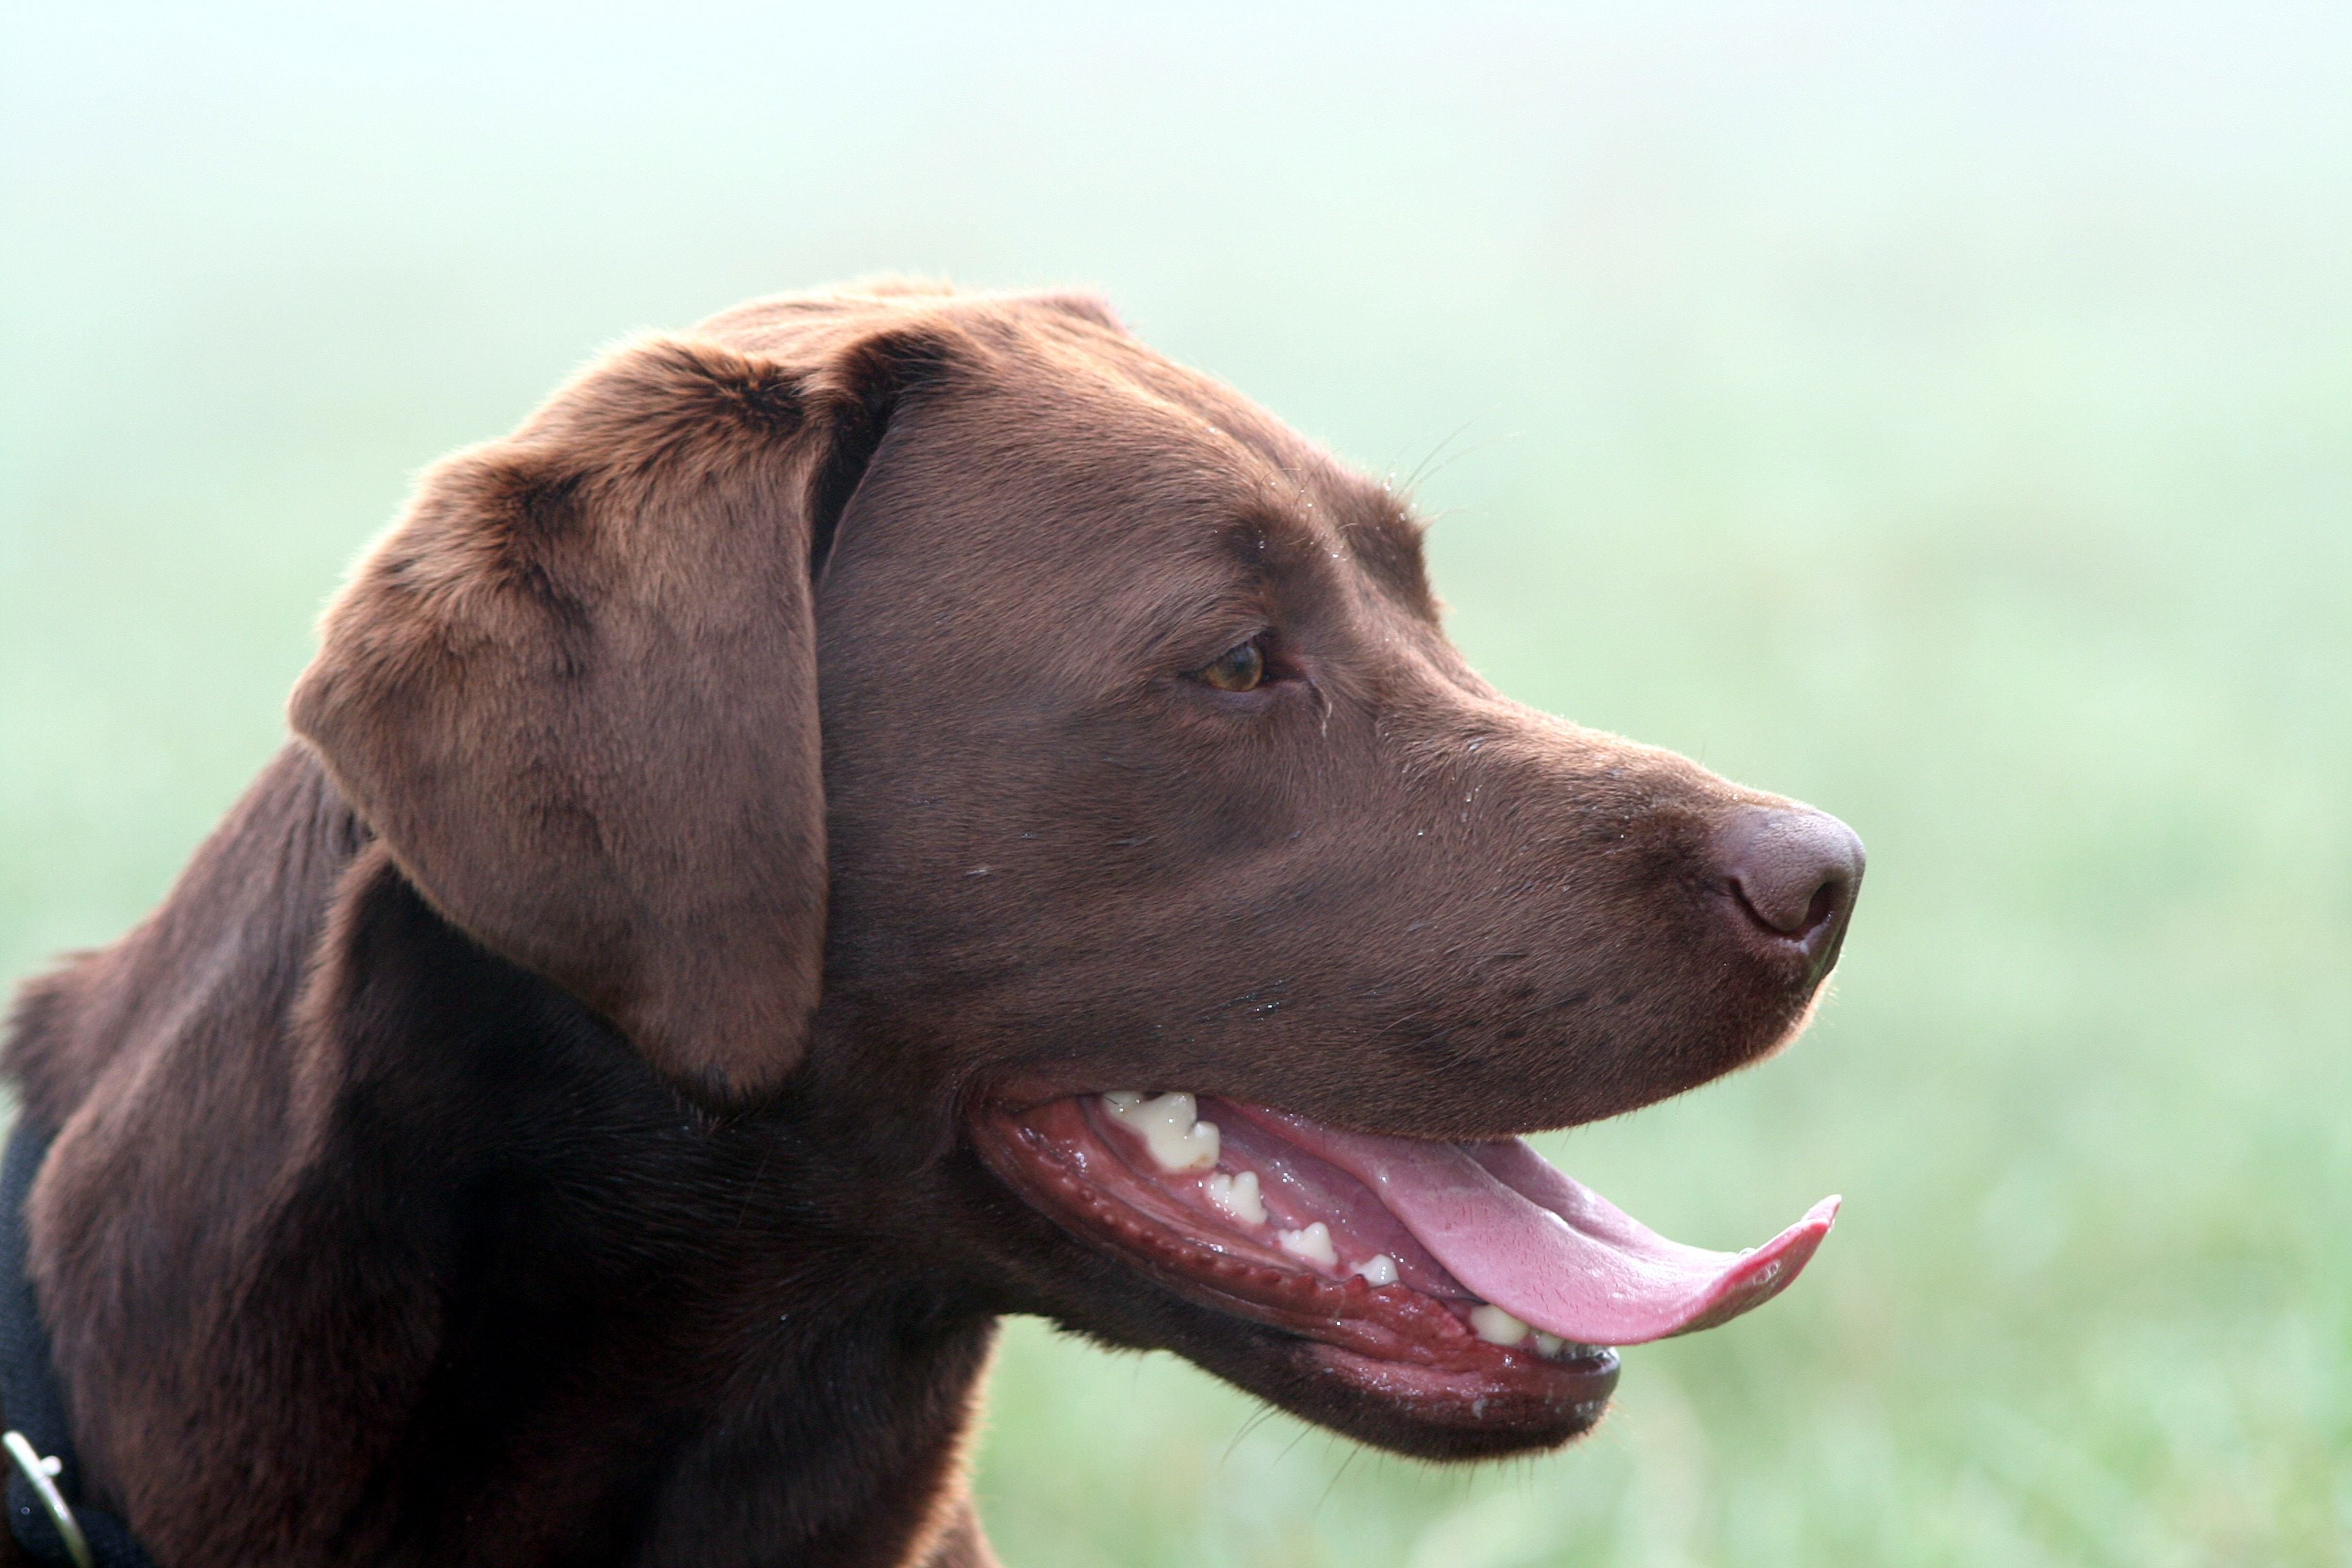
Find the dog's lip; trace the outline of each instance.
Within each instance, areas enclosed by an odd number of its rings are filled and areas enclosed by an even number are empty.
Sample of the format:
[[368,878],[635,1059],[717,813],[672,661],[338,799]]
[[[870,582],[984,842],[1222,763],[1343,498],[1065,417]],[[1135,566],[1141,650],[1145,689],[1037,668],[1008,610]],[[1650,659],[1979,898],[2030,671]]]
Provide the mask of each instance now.
[[1538,1382],[1505,1381],[1479,1372],[1445,1369],[1367,1356],[1338,1345],[1317,1343],[1308,1348],[1308,1359],[1332,1377],[1428,1425],[1490,1433],[1501,1429],[1543,1434],[1548,1440],[1562,1440],[1591,1429],[1605,1411],[1620,1373],[1614,1352],[1589,1370],[1557,1371]]

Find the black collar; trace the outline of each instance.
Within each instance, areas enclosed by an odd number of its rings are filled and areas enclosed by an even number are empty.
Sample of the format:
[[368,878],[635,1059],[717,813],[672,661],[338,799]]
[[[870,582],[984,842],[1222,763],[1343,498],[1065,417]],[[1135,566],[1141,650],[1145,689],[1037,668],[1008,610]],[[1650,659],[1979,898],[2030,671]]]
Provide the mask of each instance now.
[[[27,1265],[26,1199],[48,1150],[51,1133],[20,1116],[7,1143],[5,1163],[0,1165],[0,1411],[5,1421],[6,1520],[16,1542],[44,1568],[153,1568],[152,1562],[122,1521],[82,1500],[81,1479],[46,1331]],[[84,1538],[78,1544],[60,1532],[59,1520]]]

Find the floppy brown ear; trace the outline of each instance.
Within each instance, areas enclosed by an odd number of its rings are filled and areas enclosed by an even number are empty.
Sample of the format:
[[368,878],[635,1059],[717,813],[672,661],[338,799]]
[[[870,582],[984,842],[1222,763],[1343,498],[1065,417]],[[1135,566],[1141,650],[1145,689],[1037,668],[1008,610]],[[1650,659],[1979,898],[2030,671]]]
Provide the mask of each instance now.
[[451,458],[426,477],[407,514],[374,549],[325,617],[320,651],[294,692],[290,718],[406,875],[446,917],[492,950],[563,986],[609,1018],[665,1073],[706,1100],[736,1104],[772,1089],[801,1059],[818,998],[826,911],[826,856],[812,602],[811,541],[820,513],[879,439],[870,408],[832,384],[703,340],[660,338],[614,353],[560,392],[511,438]]

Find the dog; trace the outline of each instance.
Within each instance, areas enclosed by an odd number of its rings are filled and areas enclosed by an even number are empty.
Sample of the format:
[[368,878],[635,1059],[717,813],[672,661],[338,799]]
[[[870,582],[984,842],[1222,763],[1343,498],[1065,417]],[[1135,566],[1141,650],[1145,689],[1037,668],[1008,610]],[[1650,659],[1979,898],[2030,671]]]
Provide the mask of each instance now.
[[163,1568],[332,1564],[973,1565],[992,1562],[961,1475],[998,1318],[1037,1313],[1109,1347],[1166,1348],[1297,1416],[1399,1454],[1461,1460],[1556,1447],[1598,1420],[1619,1373],[1612,1347],[1721,1321],[1788,1283],[1829,1226],[1829,1205],[1749,1255],[1701,1254],[1649,1233],[1515,1140],[1653,1103],[1761,1058],[1801,1029],[1843,941],[1864,866],[1860,840],[1834,818],[1506,700],[1446,641],[1411,509],[1223,386],[1146,349],[1098,300],[879,284],[760,301],[604,354],[506,437],[441,462],[335,600],[289,705],[293,736],[142,926],[22,989],[4,1057],[20,1096],[26,1276],[68,1426],[70,1503],[117,1521]]

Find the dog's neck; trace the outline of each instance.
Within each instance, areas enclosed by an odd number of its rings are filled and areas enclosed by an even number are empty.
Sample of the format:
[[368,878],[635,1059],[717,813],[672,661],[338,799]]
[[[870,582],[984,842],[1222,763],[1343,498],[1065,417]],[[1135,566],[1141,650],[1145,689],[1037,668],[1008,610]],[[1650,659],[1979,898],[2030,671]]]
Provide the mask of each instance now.
[[963,1441],[993,1327],[989,1302],[952,1294],[824,1196],[861,1174],[791,1107],[719,1125],[659,1082],[616,1034],[556,989],[478,948],[428,909],[301,751],[289,750],[199,855],[162,910],[124,942],[27,989],[7,1051],[29,1113],[60,1132],[31,1210],[35,1268],[93,1492],[108,1496],[166,1563],[691,1561],[719,1568],[746,1543],[757,1561],[897,1564],[937,1539],[978,1552],[968,1517],[937,1517]]

